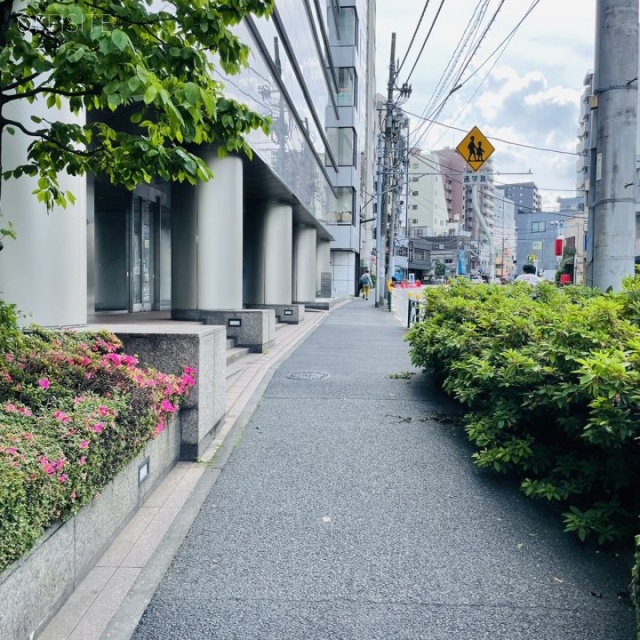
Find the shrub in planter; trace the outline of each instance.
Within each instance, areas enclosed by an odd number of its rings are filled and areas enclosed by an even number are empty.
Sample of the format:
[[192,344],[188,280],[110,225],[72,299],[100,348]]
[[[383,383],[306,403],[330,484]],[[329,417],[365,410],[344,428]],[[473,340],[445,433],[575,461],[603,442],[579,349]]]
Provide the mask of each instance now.
[[195,382],[194,371],[188,368],[178,377],[140,368],[135,357],[122,353],[122,345],[116,337],[106,332],[94,333],[54,332],[33,328],[13,342],[5,342],[6,349],[0,356],[0,571],[27,551],[50,525],[69,516],[91,500],[144,446],[147,441],[159,434]]

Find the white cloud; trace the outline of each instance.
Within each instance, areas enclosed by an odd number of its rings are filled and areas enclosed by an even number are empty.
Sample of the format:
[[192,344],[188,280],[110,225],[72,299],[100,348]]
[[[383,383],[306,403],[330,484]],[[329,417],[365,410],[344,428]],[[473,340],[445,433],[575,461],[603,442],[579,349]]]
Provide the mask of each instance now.
[[[520,27],[499,61],[480,85],[495,59],[489,56],[509,34],[531,5],[530,0],[514,0],[503,6],[462,80],[468,78],[475,68],[488,58],[488,63],[459,90],[451,95],[436,120],[466,130],[476,125],[489,137],[495,136],[511,142],[574,152],[577,141],[576,134],[583,80],[587,70],[593,67],[596,0],[559,0],[554,3],[542,1]],[[448,0],[411,79],[413,93],[405,109],[421,115],[428,104],[477,3],[466,0]],[[533,175],[504,176],[504,182],[533,180],[543,189],[566,189],[570,191],[542,191],[545,205],[553,204],[558,195],[569,195],[575,184],[576,156],[531,150],[496,141],[495,168],[504,174],[533,171]],[[378,88],[385,88],[388,72],[391,33],[396,31],[398,58],[404,55],[422,10],[422,3],[399,2],[395,0],[377,0],[378,26],[377,30]],[[465,133],[432,124],[428,138],[422,141],[426,148],[455,147]],[[404,71],[408,72],[434,17],[435,9],[430,7]],[[500,1],[492,0],[486,17],[492,16]]]

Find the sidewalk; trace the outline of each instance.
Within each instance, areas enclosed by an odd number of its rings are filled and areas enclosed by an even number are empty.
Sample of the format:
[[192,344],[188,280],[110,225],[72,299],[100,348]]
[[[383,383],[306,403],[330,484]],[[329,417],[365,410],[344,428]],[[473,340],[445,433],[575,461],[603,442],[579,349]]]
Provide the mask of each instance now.
[[[328,316],[323,312],[307,312],[305,321],[299,325],[283,325],[279,327],[275,346],[267,354],[250,354],[244,358],[245,365],[241,374],[235,376],[227,389],[225,420],[220,430],[200,462],[179,462],[163,480],[82,582],[78,586],[58,613],[38,636],[38,640],[99,640],[107,628],[115,628],[117,637],[129,637],[195,515],[198,507],[215,480],[231,448],[228,436],[244,426],[278,364]],[[109,630],[105,637],[114,637]]]
[[[251,401],[208,465],[197,465],[201,476],[187,497],[177,488],[147,508],[169,507],[176,515],[152,554],[141,538],[118,565],[115,551],[109,567],[96,567],[96,590],[115,564],[122,577],[87,607],[82,599],[75,605],[87,611],[69,635],[48,635],[46,639],[189,640],[409,640],[630,640],[634,637],[632,609],[618,595],[629,583],[629,569],[617,555],[581,545],[562,532],[561,519],[546,506],[526,500],[511,482],[474,467],[463,431],[455,419],[457,408],[410,365],[403,327],[392,314],[375,309],[370,301],[356,300],[333,311],[286,360],[276,361],[255,388]],[[96,633],[98,613],[90,609],[103,599],[108,604],[118,586],[125,595],[110,606],[109,619]],[[193,474],[193,467],[175,473]],[[143,567],[137,559],[148,555]]]

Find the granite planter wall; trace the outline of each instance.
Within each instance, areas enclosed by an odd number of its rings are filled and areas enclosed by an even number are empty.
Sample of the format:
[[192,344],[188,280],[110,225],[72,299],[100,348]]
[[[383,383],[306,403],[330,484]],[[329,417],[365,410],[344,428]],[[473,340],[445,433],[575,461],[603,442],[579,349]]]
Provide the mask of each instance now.
[[224,418],[226,403],[226,343],[227,335],[224,326],[206,326],[193,323],[139,324],[123,324],[109,324],[105,328],[118,336],[123,343],[125,352],[137,356],[142,367],[151,367],[169,374],[181,375],[184,366],[196,369],[196,383],[181,407],[181,460],[194,460],[206,450],[213,439],[216,429]]
[[[50,528],[32,550],[5,570],[0,577],[0,639],[5,640],[29,640],[47,623],[93,566],[121,529],[144,501],[146,496],[179,459],[180,445],[180,418],[177,418],[133,460],[103,489],[98,497],[65,522]],[[147,463],[149,471],[141,482]]]

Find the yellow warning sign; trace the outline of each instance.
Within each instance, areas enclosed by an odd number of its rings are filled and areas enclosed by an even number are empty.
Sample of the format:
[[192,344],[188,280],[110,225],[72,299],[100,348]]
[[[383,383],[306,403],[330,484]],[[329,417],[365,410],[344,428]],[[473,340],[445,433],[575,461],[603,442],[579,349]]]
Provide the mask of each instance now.
[[474,171],[478,171],[489,158],[495,150],[493,146],[476,126],[465,136],[465,137],[456,148],[469,165]]

